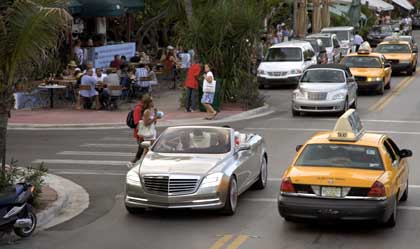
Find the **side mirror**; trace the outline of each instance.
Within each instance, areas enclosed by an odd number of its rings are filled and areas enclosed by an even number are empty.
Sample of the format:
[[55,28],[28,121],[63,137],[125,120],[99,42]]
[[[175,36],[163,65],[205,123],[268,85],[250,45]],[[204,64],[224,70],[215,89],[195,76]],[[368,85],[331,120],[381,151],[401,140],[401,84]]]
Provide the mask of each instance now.
[[147,148],[147,149],[151,147],[151,142],[149,141],[145,141],[141,143],[141,147],[146,148]]
[[311,61],[312,59],[312,57],[306,57],[305,56],[304,61]]
[[413,53],[418,53],[418,48],[417,47],[413,47],[413,51],[412,49]]
[[385,68],[387,68],[391,67],[391,64],[388,62],[387,61],[384,65]]
[[247,143],[243,143],[239,144],[239,145],[236,151],[237,152],[249,150],[251,150],[251,145]]
[[413,157],[411,156],[413,155],[411,150],[405,149],[404,149],[400,151],[399,154],[401,158]]
[[304,146],[302,145],[297,145],[296,148],[296,152],[297,152]]

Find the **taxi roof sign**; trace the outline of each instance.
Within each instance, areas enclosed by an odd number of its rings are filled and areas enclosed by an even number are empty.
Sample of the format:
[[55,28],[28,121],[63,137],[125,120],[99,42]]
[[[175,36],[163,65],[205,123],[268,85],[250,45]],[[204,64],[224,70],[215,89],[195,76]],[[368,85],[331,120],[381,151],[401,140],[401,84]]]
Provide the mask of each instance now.
[[365,130],[359,117],[354,109],[350,109],[339,118],[336,123],[334,129],[330,134],[328,139],[331,141],[348,141],[355,142],[359,140],[364,134]]
[[360,46],[357,52],[359,54],[367,54],[371,53],[372,50],[370,44],[366,41],[367,42],[363,42]]

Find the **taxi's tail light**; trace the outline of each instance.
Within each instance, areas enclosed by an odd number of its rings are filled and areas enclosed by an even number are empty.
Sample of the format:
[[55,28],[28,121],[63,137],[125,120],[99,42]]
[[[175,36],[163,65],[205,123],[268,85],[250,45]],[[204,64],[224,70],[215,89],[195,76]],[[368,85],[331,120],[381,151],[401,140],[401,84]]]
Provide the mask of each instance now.
[[285,178],[284,178],[281,183],[281,187],[280,188],[281,192],[286,192],[291,193],[295,192],[295,189],[291,181],[291,178],[289,177]]
[[378,181],[375,181],[370,190],[368,193],[368,196],[371,197],[385,197],[386,195],[385,188],[384,184]]

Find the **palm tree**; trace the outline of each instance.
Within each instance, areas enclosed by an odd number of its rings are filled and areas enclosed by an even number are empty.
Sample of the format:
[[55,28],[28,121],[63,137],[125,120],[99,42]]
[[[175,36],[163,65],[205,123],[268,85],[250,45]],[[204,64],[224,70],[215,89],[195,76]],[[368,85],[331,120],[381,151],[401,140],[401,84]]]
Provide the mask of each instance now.
[[184,0],[184,5],[185,11],[187,18],[188,22],[190,23],[192,19],[193,15],[193,9],[192,0]]
[[0,6],[0,110],[0,158],[2,165],[2,173],[5,169],[6,157],[6,137],[8,120],[13,103],[13,90],[16,83],[23,80],[29,74],[43,61],[48,60],[51,53],[59,44],[62,39],[65,32],[69,26],[69,22],[72,18],[63,7],[67,4],[67,0],[8,0],[3,2]]

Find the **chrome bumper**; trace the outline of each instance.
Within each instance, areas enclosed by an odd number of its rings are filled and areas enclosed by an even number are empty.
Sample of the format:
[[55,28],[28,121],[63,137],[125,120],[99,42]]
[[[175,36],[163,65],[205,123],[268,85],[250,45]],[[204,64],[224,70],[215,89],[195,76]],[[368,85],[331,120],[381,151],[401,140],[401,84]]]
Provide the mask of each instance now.
[[188,208],[199,209],[219,209],[223,207],[226,197],[227,189],[224,187],[229,185],[222,182],[219,187],[213,187],[201,189],[200,187],[196,192],[191,194],[179,195],[162,195],[149,193],[144,190],[142,186],[126,184],[125,204],[129,207],[151,208],[174,209]]
[[292,106],[293,110],[303,112],[338,112],[343,110],[344,108],[345,100],[325,100],[321,101],[309,100],[292,100]]

